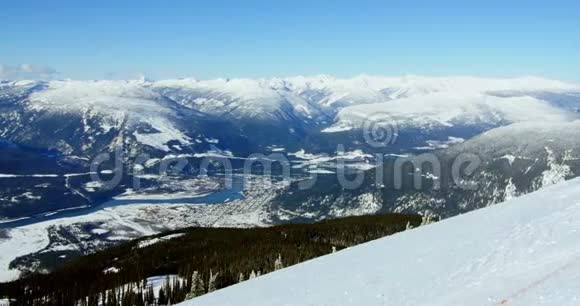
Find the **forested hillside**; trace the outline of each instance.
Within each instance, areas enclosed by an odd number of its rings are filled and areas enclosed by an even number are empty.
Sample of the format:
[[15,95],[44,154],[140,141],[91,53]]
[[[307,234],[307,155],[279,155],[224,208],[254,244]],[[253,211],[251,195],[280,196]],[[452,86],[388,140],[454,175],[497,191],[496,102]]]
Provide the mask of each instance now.
[[[160,305],[174,303],[218,289],[288,266],[401,231],[428,221],[417,215],[406,215],[389,214],[384,215],[353,217],[324,221],[313,224],[292,224],[266,228],[241,229],[219,228],[191,228],[162,234],[126,243],[99,253],[75,259],[53,273],[30,275],[12,283],[0,284],[0,296],[10,297],[15,305]],[[156,276],[166,278],[162,285],[148,284],[147,279]]]

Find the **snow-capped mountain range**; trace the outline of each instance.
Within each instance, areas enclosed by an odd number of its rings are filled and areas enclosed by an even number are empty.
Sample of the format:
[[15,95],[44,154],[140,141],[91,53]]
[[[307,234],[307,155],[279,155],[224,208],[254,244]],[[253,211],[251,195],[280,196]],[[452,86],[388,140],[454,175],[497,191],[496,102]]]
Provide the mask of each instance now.
[[55,148],[67,153],[85,157],[120,146],[163,152],[203,151],[207,149],[208,140],[221,140],[224,148],[241,153],[243,147],[262,151],[266,145],[284,145],[317,147],[305,143],[304,139],[321,137],[320,132],[343,132],[359,128],[366,118],[379,114],[388,120],[394,120],[402,129],[443,130],[455,127],[486,128],[524,121],[561,121],[576,118],[580,103],[580,86],[540,78],[486,79],[465,77],[433,78],[412,76],[400,78],[361,76],[350,79],[339,79],[327,76],[266,79],[221,79],[204,81],[185,79],[150,82],[142,80],[116,81],[98,81],[2,82],[0,86],[0,101],[3,111],[0,117],[0,137],[29,145]]
[[[2,269],[12,277],[30,266],[40,267],[44,257],[86,254],[121,241],[183,226],[264,226],[288,222],[308,222],[333,217],[390,212],[428,213],[448,217],[511,199],[580,175],[580,140],[576,135],[579,128],[580,86],[540,78],[490,79],[463,77],[434,78],[412,76],[400,78],[362,76],[350,79],[319,76],[272,79],[167,80],[154,82],[143,80],[103,81],[0,81],[0,156],[5,157],[0,163],[0,220],[12,222],[16,219],[56,214],[71,208],[95,207],[85,215],[63,214],[69,218],[28,221],[0,224],[0,243],[12,245],[22,232],[32,232],[36,243],[16,255],[2,258]],[[91,157],[120,148],[129,158],[147,152],[152,158],[143,165],[152,175],[160,160],[177,156],[201,157],[216,154],[241,161],[251,153],[285,153],[301,176],[289,186],[277,183],[268,189],[259,176],[250,178],[260,183],[240,191],[246,196],[240,199],[227,193],[217,206],[214,202],[192,204],[189,198],[220,191],[220,183],[190,177],[167,181],[158,176],[149,176],[144,190],[131,190],[129,177],[114,190],[102,190],[98,182],[91,182],[86,169]],[[394,190],[388,183],[376,184],[375,156],[419,158],[422,153],[431,153],[446,166],[462,153],[477,155],[483,161],[471,177],[479,186],[476,191],[453,188],[439,190],[406,188]],[[393,125],[394,142],[384,147],[370,146],[363,132],[367,118]],[[342,145],[347,152],[340,152],[340,159],[348,159],[350,168],[366,175],[359,189],[343,189],[337,178],[337,145]],[[296,183],[305,176],[317,176],[317,184],[306,190],[297,189]],[[440,177],[428,172],[422,179],[428,187],[435,179],[450,180],[445,168]],[[125,204],[98,210],[99,205],[115,197],[112,202]],[[173,198],[174,193],[187,195]]]
[[[152,158],[145,166],[158,164],[163,157],[220,155],[243,158],[252,153],[282,152],[299,161],[294,167],[304,169],[311,174],[332,174],[333,159],[316,157],[323,152],[335,156],[339,144],[359,157],[358,170],[372,168],[370,156],[376,153],[397,154],[416,154],[442,148],[441,154],[458,154],[444,151],[448,147],[462,148],[476,154],[487,156],[497,151],[507,156],[521,156],[513,146],[528,147],[530,142],[541,144],[534,154],[524,155],[527,161],[542,160],[526,166],[544,171],[551,160],[561,161],[567,149],[577,148],[575,136],[568,133],[580,113],[580,85],[538,78],[491,79],[467,77],[429,77],[409,76],[398,78],[367,76],[344,79],[325,76],[264,79],[227,79],[205,80],[186,79],[155,81],[140,80],[96,81],[0,81],[0,138],[13,145],[58,152],[61,157],[50,161],[62,179],[44,182],[22,178],[0,192],[0,218],[17,218],[64,208],[92,205],[111,195],[89,194],[98,188],[91,187],[79,192],[87,182],[70,179],[70,169],[84,170],[92,158],[100,153],[120,150],[127,159],[147,152]],[[341,190],[323,195],[328,201],[319,202],[319,195],[308,194],[289,209],[315,218],[348,214],[349,208],[338,208],[342,202],[365,207],[354,211],[404,210],[426,205],[433,209],[432,195],[422,201],[412,196],[397,204],[381,202],[385,195],[360,188],[354,202],[352,195],[344,196]],[[486,199],[476,198],[461,205],[468,209],[488,205],[503,199],[504,184],[515,184],[515,193],[529,192],[538,188],[537,176],[521,183],[510,173],[503,173],[497,180],[488,180],[494,187],[481,195]],[[369,143],[364,131],[367,118],[392,125],[393,143],[379,148]],[[21,155],[23,159],[10,164],[33,164],[31,160],[44,160],[43,154],[34,152]],[[31,174],[29,170],[5,166],[2,175],[9,176]],[[498,135],[478,144],[468,140],[487,131]],[[439,214],[450,215],[463,211],[439,205]],[[317,205],[309,205],[310,201],[333,204],[328,212]],[[575,175],[574,165],[567,165],[573,168],[563,176],[567,178]],[[491,193],[501,196],[490,199]],[[57,195],[64,192],[66,200]],[[498,164],[493,169],[505,169]],[[298,192],[287,198],[296,198]]]

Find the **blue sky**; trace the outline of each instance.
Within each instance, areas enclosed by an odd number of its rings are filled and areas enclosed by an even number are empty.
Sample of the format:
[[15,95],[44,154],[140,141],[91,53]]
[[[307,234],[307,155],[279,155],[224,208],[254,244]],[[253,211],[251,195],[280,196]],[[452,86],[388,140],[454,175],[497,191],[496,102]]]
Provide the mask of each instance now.
[[0,65],[31,64],[54,68],[62,78],[91,79],[132,77],[140,73],[156,78],[193,76],[199,78],[230,77],[264,77],[298,75],[329,74],[345,77],[361,74],[398,75],[409,74],[432,75],[517,76],[534,75],[580,82],[580,1],[489,0],[485,1],[452,0],[430,1],[304,1],[300,0],[282,1],[213,1],[19,1],[4,2],[0,11]]

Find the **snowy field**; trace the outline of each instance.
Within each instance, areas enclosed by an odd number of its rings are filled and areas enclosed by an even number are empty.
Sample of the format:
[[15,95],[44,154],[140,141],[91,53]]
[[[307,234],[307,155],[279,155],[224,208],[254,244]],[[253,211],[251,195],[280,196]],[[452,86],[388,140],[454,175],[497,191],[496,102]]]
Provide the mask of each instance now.
[[447,305],[580,305],[580,179],[574,179],[510,201],[368,243],[273,273],[186,302],[182,305],[266,305]]

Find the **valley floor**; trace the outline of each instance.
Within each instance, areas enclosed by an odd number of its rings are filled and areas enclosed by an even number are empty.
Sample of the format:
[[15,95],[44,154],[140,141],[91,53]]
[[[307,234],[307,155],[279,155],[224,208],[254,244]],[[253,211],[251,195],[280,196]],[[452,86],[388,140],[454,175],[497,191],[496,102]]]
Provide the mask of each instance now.
[[[274,183],[269,192],[264,192],[260,178],[253,178],[254,183],[244,189],[244,198],[216,204],[189,204],[190,198],[201,197],[205,194],[192,192],[182,202],[180,197],[173,198],[166,194],[128,194],[117,197],[110,202],[122,202],[118,205],[113,204],[87,214],[70,217],[63,217],[8,229],[0,230],[0,250],[11,250],[11,252],[0,252],[0,282],[12,281],[18,278],[22,271],[41,271],[48,270],[38,258],[49,253],[63,263],[69,260],[71,255],[88,254],[122,242],[171,230],[193,226],[210,227],[234,227],[238,228],[267,226],[270,216],[268,212],[270,202],[280,187]],[[27,258],[16,264],[13,262],[20,258]]]

